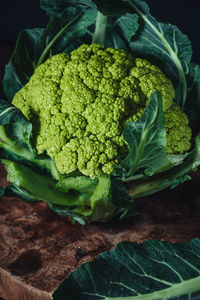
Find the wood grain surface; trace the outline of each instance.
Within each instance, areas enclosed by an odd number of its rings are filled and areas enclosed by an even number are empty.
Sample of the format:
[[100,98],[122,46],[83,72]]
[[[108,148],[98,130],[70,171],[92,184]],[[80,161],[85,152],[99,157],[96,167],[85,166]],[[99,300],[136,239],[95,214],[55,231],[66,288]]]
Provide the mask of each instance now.
[[[45,300],[50,299],[53,292],[61,282],[67,276],[84,262],[90,261],[100,253],[115,247],[118,242],[123,241],[132,241],[140,243],[148,239],[159,239],[164,241],[177,242],[182,242],[193,238],[200,237],[200,194],[198,188],[200,175],[197,173],[193,180],[183,185],[172,191],[164,191],[159,193],[155,196],[138,199],[135,204],[137,209],[141,212],[138,216],[130,218],[121,222],[116,219],[111,222],[103,224],[96,223],[91,225],[83,226],[77,224],[73,225],[69,219],[58,216],[48,208],[46,204],[40,202],[31,204],[19,199],[11,197],[2,197],[0,200],[0,296],[8,300]],[[1,182],[5,182],[5,172],[0,168]]]

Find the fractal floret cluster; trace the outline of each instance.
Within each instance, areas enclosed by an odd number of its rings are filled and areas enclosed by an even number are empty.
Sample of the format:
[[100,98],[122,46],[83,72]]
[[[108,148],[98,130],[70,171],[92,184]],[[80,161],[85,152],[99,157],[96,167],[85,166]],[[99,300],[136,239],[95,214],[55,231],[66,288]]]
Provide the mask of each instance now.
[[162,94],[167,142],[166,152],[171,153],[183,153],[190,148],[191,130],[188,125],[188,120],[185,114],[178,105],[173,102],[175,92],[172,83],[157,66],[144,59],[134,58],[123,50],[118,50],[95,44],[88,45],[84,44],[69,54],[62,53],[55,55],[48,59],[36,69],[30,80],[15,96],[12,103],[21,110],[28,120],[32,122],[34,130],[33,140],[39,155],[45,152],[55,161],[58,170],[63,174],[68,174],[77,170],[84,174],[93,178],[103,173],[110,174],[128,152],[128,147],[123,138],[122,134],[127,122],[132,121],[137,121],[141,116],[152,92],[158,91]]

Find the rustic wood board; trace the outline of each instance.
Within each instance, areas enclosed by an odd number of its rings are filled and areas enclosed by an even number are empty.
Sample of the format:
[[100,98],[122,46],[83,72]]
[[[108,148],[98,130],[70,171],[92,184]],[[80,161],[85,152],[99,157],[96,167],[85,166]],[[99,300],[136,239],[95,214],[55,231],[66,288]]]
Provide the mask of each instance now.
[[[101,252],[114,248],[119,241],[127,241],[142,242],[148,239],[159,239],[164,241],[179,242],[189,240],[196,237],[200,237],[200,192],[198,191],[199,173],[193,180],[177,188],[176,190],[160,192],[157,196],[144,198],[136,201],[136,206],[141,213],[140,215],[126,220],[122,222],[114,221],[104,224],[93,224],[85,227],[78,224],[74,225],[67,218],[59,217],[53,212],[43,203],[30,204],[16,198],[10,198],[2,197],[0,200],[0,296],[8,300],[49,300],[54,290],[58,287],[62,280],[83,263],[91,260]],[[2,172],[0,176],[5,176]]]

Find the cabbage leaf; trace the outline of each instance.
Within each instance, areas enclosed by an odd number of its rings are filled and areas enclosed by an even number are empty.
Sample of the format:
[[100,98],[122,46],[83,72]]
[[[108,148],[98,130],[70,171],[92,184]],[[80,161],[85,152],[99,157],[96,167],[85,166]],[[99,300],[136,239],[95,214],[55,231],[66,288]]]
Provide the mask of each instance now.
[[53,300],[65,300],[69,299],[78,300],[165,300],[169,299],[178,300],[196,300],[200,299],[200,239],[195,239],[190,242],[175,244],[153,240],[144,242],[143,244],[124,242],[118,244],[117,248],[101,254],[91,262],[84,264],[63,281],[53,295]]

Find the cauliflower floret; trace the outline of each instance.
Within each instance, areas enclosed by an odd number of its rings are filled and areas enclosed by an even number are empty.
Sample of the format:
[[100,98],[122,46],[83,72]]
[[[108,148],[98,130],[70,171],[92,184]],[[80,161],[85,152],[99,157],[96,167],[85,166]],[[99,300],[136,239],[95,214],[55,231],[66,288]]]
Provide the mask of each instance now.
[[62,174],[72,172],[78,169],[84,174],[93,177],[99,176],[103,172],[109,174],[113,172],[113,167],[119,163],[119,160],[117,159],[118,151],[118,145],[108,139],[104,142],[99,141],[96,136],[91,135],[87,138],[80,139],[78,138],[72,139],[64,146],[60,152],[56,155],[55,160],[57,167]]
[[93,178],[99,176],[101,172],[111,174],[116,166],[125,156],[128,150],[122,136],[126,121],[136,121],[142,114],[152,92],[160,90],[163,100],[163,109],[165,113],[167,136],[167,152],[172,153],[181,153],[189,149],[191,132],[187,124],[187,118],[173,102],[175,93],[171,81],[164,75],[160,69],[144,59],[134,58],[123,50],[117,50],[99,45],[94,44],[81,46],[69,54],[63,54],[54,55],[38,67],[28,83],[15,96],[12,103],[21,110],[24,114],[33,124],[33,138],[38,154],[45,152],[54,160],[59,171],[65,175],[77,170]]
[[190,149],[191,145],[190,141],[192,136],[192,132],[190,127],[188,125],[188,119],[185,113],[181,110],[180,106],[175,103],[173,103],[173,105],[164,113],[167,142],[166,151],[170,154],[172,154],[177,153],[182,154]]

